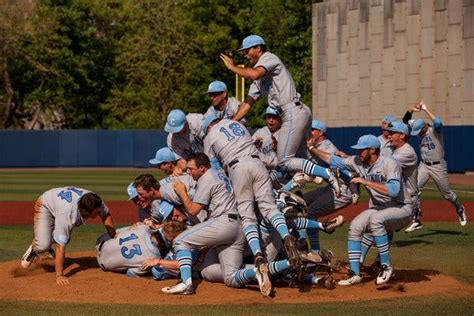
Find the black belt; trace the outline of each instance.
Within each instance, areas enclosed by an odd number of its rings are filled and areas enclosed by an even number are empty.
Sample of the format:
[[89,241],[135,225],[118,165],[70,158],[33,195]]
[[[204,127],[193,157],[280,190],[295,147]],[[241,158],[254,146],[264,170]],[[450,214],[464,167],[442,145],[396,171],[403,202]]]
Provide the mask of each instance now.
[[436,165],[441,163],[441,161],[434,161],[436,162],[430,161],[432,162],[428,161],[422,160],[423,163],[429,166]]
[[238,219],[238,215],[236,214],[227,214],[228,218],[236,220]]
[[[235,159],[233,160],[228,164],[228,168],[231,168],[232,167],[239,162],[239,159]],[[252,158],[256,158],[259,159],[259,156],[257,155],[251,155]]]
[[106,241],[102,241],[99,246],[98,252],[99,251],[100,252],[105,242]]

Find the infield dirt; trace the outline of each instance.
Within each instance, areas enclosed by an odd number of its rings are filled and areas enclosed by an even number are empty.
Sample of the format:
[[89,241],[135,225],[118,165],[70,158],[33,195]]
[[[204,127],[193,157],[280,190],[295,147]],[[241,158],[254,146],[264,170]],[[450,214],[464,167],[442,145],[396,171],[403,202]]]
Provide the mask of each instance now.
[[[337,287],[331,291],[323,286],[304,286],[300,288],[289,288],[284,284],[275,284],[273,296],[266,298],[260,294],[257,285],[250,285],[241,289],[233,289],[221,284],[203,281],[195,282],[197,294],[189,296],[175,296],[162,293],[160,288],[175,284],[177,280],[155,281],[150,278],[130,278],[123,274],[102,271],[97,264],[94,251],[67,254],[65,274],[70,277],[70,285],[60,286],[55,283],[54,266],[52,259],[41,258],[26,270],[20,267],[19,260],[7,262],[0,265],[0,286],[3,300],[23,300],[127,304],[205,304],[237,304],[314,303],[323,302],[372,300],[434,295],[442,293],[443,296],[474,296],[474,287],[432,270],[412,270],[396,269],[397,279],[382,289],[377,289],[373,281],[375,277],[365,275],[362,283],[351,287]],[[343,278],[345,273],[332,274],[336,280]]]

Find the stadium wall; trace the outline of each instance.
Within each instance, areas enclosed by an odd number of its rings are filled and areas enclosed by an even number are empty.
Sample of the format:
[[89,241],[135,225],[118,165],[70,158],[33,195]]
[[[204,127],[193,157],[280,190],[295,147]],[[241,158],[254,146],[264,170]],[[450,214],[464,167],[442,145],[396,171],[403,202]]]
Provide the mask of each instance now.
[[[401,118],[409,106],[423,98],[433,112],[442,119],[445,125],[456,126],[474,126],[474,1],[470,0],[327,0],[322,3],[314,3],[312,9],[312,40],[313,54],[312,58],[313,78],[312,101],[313,115],[333,127],[368,126],[379,126],[382,116],[390,114]],[[417,114],[415,118],[424,118],[424,114]],[[458,132],[464,129],[453,129]]]
[[[85,130],[45,131],[18,131],[2,130],[0,134],[0,167],[6,168],[11,167],[23,168],[38,167],[149,167],[148,162],[159,148],[166,146],[166,137],[167,133],[161,130],[138,130],[116,131]],[[446,145],[446,158],[450,172],[463,172],[467,170],[474,170],[474,148],[466,140],[473,139],[474,133],[474,126],[444,126],[444,137]],[[342,150],[350,154],[354,153],[348,146],[355,144],[359,136],[370,133],[380,135],[380,127],[343,127],[341,128],[329,128],[327,133],[329,138]],[[416,137],[409,141],[414,148],[418,149]]]

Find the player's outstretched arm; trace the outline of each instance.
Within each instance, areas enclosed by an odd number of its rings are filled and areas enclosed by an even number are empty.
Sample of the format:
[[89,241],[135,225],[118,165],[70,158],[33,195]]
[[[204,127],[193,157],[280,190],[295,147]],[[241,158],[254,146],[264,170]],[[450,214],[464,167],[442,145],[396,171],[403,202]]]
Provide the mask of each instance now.
[[421,110],[422,110],[426,113],[431,120],[434,121],[436,117],[428,108],[426,104],[422,101],[421,104],[421,108],[420,106]]
[[246,79],[253,80],[257,80],[264,76],[267,70],[263,67],[255,67],[257,68],[245,67],[246,68],[236,66],[233,61],[232,58],[226,55],[221,53],[220,56],[221,60],[223,61],[226,68],[238,75],[245,78]]
[[255,103],[256,99],[255,97],[247,96],[246,100],[240,104],[239,108],[237,112],[232,118],[232,120],[239,121],[247,115],[250,110],[251,106]]
[[65,251],[65,246],[59,245],[57,245],[56,250],[55,262],[56,282],[59,285],[65,285],[69,284],[69,282],[68,278],[64,276],[64,271]]

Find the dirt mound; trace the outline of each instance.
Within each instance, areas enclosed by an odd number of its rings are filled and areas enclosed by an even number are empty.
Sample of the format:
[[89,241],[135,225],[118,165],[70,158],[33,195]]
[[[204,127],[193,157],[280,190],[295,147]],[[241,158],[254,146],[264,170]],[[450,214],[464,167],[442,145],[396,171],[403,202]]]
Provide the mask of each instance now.
[[[41,258],[28,270],[22,269],[19,265],[19,261],[11,261],[0,265],[0,279],[2,299],[99,303],[150,304],[242,304],[269,303],[310,303],[340,301],[351,301],[383,299],[413,296],[421,296],[442,293],[457,296],[474,294],[474,287],[460,282],[437,271],[429,270],[396,270],[397,279],[391,285],[377,289],[373,281],[373,277],[365,276],[362,283],[351,287],[342,287],[338,286],[332,290],[326,289],[322,286],[310,286],[298,288],[289,288],[282,284],[275,284],[274,292],[271,298],[265,298],[261,296],[257,285],[251,285],[241,289],[233,289],[217,283],[199,282],[196,287],[196,295],[188,296],[178,296],[168,295],[161,292],[162,287],[175,284],[176,280],[156,281],[149,278],[130,278],[122,274],[101,271],[97,264],[94,251],[68,254],[65,271],[71,282],[69,286],[56,286],[54,275],[54,264],[51,259]],[[332,274],[336,280],[343,278],[344,274]]]

